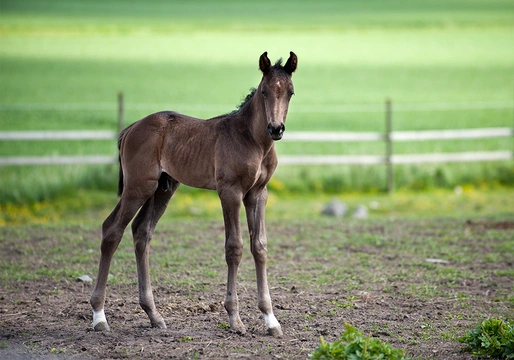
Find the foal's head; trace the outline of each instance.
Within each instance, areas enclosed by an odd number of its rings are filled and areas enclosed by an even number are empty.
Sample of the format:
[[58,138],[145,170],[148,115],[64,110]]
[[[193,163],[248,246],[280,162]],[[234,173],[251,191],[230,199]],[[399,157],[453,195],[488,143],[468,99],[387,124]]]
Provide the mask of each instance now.
[[290,56],[285,65],[281,66],[281,59],[273,67],[265,51],[261,56],[259,62],[260,69],[263,73],[263,77],[257,91],[263,96],[267,122],[267,129],[273,140],[280,140],[285,130],[285,123],[290,99],[294,93],[294,89],[291,77],[292,73],[297,69],[297,56],[291,51]]

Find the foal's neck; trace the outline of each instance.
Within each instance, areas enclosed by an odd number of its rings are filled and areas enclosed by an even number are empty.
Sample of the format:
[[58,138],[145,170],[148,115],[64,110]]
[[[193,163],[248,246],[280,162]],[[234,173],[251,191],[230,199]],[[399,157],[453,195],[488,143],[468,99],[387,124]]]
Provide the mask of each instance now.
[[275,144],[267,130],[267,121],[263,98],[259,91],[256,91],[252,97],[235,115],[239,124],[244,130],[249,132],[252,137],[260,146],[264,148],[267,153]]

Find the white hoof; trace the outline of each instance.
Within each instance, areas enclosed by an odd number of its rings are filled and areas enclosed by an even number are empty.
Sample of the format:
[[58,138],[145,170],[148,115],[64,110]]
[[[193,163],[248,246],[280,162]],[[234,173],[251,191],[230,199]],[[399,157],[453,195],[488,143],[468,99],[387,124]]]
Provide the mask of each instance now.
[[280,324],[279,323],[275,316],[272,314],[267,315],[265,314],[264,316],[266,324],[266,326],[268,330],[268,334],[275,337],[278,337],[283,335]]
[[283,333],[281,329],[280,324],[278,327],[272,328],[268,328],[268,330],[267,330],[269,335],[275,337],[279,337],[283,336]]
[[93,311],[93,327],[95,331],[110,331],[110,329],[105,316],[104,309],[102,309],[98,311]]

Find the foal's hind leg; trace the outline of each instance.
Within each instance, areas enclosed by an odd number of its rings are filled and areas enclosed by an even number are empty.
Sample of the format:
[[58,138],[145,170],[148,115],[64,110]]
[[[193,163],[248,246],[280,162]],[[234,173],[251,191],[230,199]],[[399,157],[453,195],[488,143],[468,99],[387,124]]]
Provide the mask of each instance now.
[[149,244],[153,236],[157,222],[163,214],[167,207],[168,203],[180,183],[172,182],[166,191],[162,188],[158,188],[152,197],[148,199],[132,223],[132,228],[137,266],[139,290],[139,301],[141,306],[147,314],[150,320],[152,327],[163,328],[167,328],[164,320],[157,310],[154,302],[149,273],[149,261],[148,257],[150,248]]
[[143,203],[146,199],[142,197],[136,197],[122,196],[115,208],[104,222],[102,228],[102,234],[101,255],[98,274],[93,292],[91,296],[90,301],[93,311],[93,328],[98,331],[109,330],[109,326],[105,317],[104,309],[107,279],[112,258],[122,238],[125,229]]

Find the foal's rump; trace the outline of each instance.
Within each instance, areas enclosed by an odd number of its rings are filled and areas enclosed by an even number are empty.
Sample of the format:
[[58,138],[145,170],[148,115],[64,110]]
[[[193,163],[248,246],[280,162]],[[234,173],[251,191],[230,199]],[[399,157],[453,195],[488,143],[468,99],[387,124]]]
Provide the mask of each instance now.
[[161,112],[150,115],[141,120],[137,121],[121,132],[118,145],[119,149],[120,173],[119,190],[120,196],[122,191],[136,192],[144,196],[149,196],[155,192],[162,170],[160,167],[160,160],[162,145],[162,135],[167,123],[168,113]]

